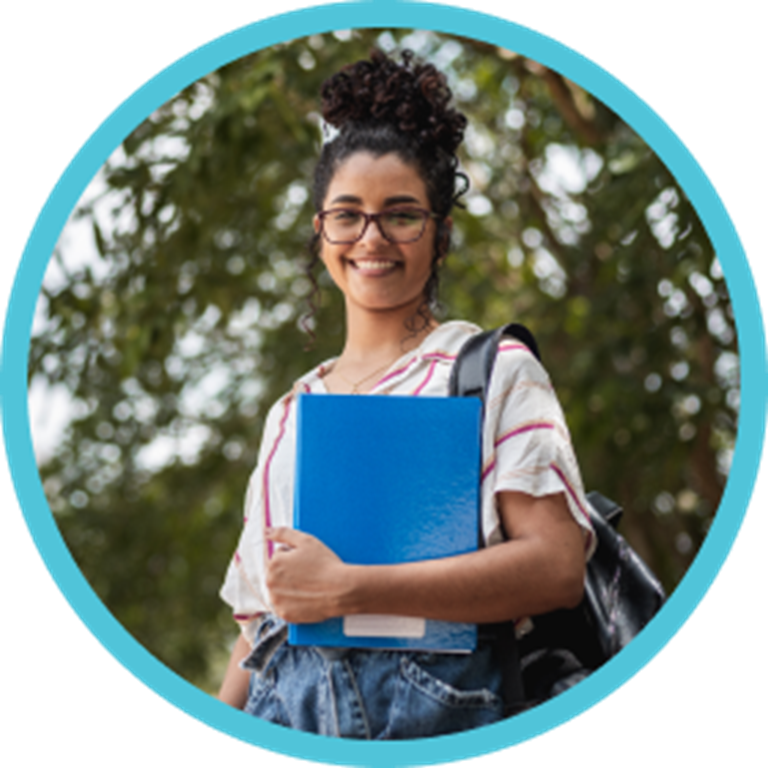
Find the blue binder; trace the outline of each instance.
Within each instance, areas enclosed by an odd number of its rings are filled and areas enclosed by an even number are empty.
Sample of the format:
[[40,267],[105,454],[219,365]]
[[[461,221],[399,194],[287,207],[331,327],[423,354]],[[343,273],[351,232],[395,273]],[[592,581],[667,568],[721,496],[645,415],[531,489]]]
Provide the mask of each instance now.
[[[390,564],[435,558],[474,551],[478,544],[481,451],[480,447],[481,405],[477,398],[336,395],[303,395],[298,399],[296,474],[294,501],[294,527],[318,537],[345,562],[363,565]],[[477,625],[402,617],[376,616],[349,616],[312,624],[290,625],[288,639],[290,644],[467,652],[476,648]]]

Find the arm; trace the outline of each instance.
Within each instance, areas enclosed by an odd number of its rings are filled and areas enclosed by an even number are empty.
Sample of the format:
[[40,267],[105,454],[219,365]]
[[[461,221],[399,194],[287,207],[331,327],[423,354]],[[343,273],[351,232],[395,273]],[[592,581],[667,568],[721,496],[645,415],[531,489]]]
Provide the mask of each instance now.
[[268,567],[267,584],[275,611],[288,621],[296,623],[318,621],[335,616],[362,613],[398,614],[445,620],[473,622],[493,622],[541,613],[558,608],[575,606],[581,598],[584,579],[584,544],[581,531],[572,517],[562,494],[538,497],[516,492],[499,493],[500,514],[508,541],[466,555],[390,566],[355,566],[342,563],[333,553],[314,537],[289,529],[275,529],[267,534],[269,538],[286,546],[276,551]]
[[243,709],[247,701],[250,673],[239,667],[239,662],[247,656],[250,651],[249,645],[246,639],[241,633],[238,638],[233,649],[224,678],[218,696],[220,700],[238,709]]

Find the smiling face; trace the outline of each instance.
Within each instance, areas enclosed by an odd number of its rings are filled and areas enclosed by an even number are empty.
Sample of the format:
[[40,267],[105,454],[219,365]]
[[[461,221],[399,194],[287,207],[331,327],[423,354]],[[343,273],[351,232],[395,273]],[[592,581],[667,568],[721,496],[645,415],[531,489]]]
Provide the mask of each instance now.
[[[428,219],[422,237],[413,242],[397,244],[385,240],[377,224],[370,222],[361,240],[351,244],[333,244],[322,238],[320,256],[335,283],[344,294],[348,313],[359,310],[374,312],[394,311],[412,315],[421,303],[425,284],[430,274],[433,257],[436,226],[434,219]],[[349,210],[376,213],[394,206],[412,206],[429,210],[430,206],[424,182],[416,169],[392,153],[377,157],[365,152],[359,152],[350,156],[339,166],[330,182],[323,205],[324,210],[342,207]],[[315,229],[319,232],[320,220],[315,216]]]

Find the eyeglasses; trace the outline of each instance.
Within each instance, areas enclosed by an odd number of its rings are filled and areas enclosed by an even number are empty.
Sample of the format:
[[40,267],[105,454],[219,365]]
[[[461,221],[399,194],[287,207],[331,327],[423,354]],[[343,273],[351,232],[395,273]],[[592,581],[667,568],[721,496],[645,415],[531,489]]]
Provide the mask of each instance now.
[[377,213],[366,213],[357,209],[333,208],[318,213],[321,234],[330,244],[353,244],[362,238],[371,222],[375,222],[382,236],[388,241],[395,244],[403,244],[416,241],[421,238],[425,230],[427,221],[431,218],[439,219],[440,217],[429,211],[421,208],[408,206],[389,208]]

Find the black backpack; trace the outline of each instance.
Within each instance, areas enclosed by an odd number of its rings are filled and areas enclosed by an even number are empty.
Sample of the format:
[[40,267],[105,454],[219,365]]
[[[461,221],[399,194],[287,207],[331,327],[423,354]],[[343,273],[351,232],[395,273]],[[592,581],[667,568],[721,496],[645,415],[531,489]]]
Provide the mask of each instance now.
[[[481,632],[492,640],[504,670],[507,713],[513,714],[542,702],[573,686],[621,650],[656,614],[665,600],[664,590],[654,575],[616,530],[623,511],[617,504],[596,492],[587,493],[590,516],[597,540],[597,547],[587,566],[584,597],[580,605],[574,609],[565,609],[534,617],[534,629],[517,641],[512,622],[484,627]],[[523,342],[539,360],[540,356],[536,340],[527,328],[518,324],[511,324],[494,330],[480,333],[469,339],[459,352],[451,373],[449,393],[454,396],[477,396],[484,402],[501,338],[506,335]]]

